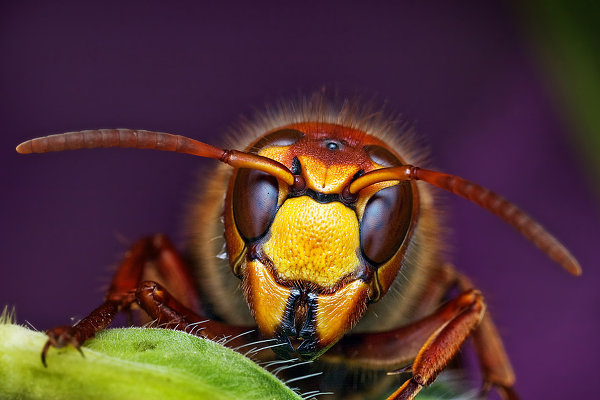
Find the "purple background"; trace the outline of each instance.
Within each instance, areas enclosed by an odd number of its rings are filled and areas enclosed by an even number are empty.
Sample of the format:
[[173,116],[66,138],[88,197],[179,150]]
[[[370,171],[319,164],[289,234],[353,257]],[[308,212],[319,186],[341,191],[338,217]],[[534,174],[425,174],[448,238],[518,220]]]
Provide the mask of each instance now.
[[272,100],[316,89],[324,85],[385,100],[415,126],[431,145],[435,167],[488,186],[520,205],[565,242],[581,262],[585,274],[579,279],[569,276],[501,221],[463,200],[446,196],[455,249],[452,261],[482,289],[502,333],[518,377],[517,388],[525,399],[593,398],[590,385],[597,380],[599,305],[597,258],[600,219],[598,207],[568,129],[550,99],[544,77],[510,8],[490,2],[354,5],[343,2],[309,2],[300,6],[243,2],[219,5],[180,1],[176,7],[159,1],[97,6],[68,2],[0,2],[0,117],[2,129],[0,150],[2,278],[0,282],[0,304],[15,305],[19,321],[28,321],[41,330],[81,317],[99,303],[111,269],[130,241],[148,232],[166,232],[180,243],[183,210],[199,169],[208,170],[215,162],[176,154],[127,150],[99,150],[19,157],[13,149],[20,141],[41,135],[101,127],[126,127],[159,130],[186,135],[215,144],[222,144],[222,134],[233,121]]

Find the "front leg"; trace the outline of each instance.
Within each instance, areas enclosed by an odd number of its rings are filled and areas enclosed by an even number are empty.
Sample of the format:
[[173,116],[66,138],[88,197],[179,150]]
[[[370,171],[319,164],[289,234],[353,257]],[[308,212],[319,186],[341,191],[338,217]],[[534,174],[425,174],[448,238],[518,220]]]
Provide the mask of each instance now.
[[468,290],[450,303],[454,315],[431,334],[419,351],[412,365],[412,377],[390,396],[387,400],[409,400],[414,398],[421,389],[431,384],[448,363],[456,354],[467,338],[480,322],[485,312],[485,306],[481,292],[474,290]]
[[[485,304],[481,293],[473,288],[465,291],[430,315],[406,326],[388,332],[355,334],[344,338],[323,356],[324,361],[342,363],[358,367],[381,370],[401,370],[412,362],[412,377],[390,396],[387,400],[413,399],[422,388],[430,385],[454,356],[465,341],[479,325],[485,314]],[[511,398],[503,389],[504,398]],[[512,389],[508,391],[513,394]]]
[[[41,353],[42,362],[46,367],[46,355],[51,347],[59,348],[70,345],[79,350],[85,341],[94,337],[97,332],[106,328],[112,321],[119,311],[129,309],[133,304],[137,304],[153,318],[167,326],[182,329],[202,323],[203,335],[212,338],[220,336],[235,336],[248,328],[234,327],[220,323],[209,321],[199,312],[200,305],[194,283],[188,268],[170,241],[163,235],[155,235],[139,239],[125,255],[114,276],[103,303],[88,315],[73,326],[61,326],[50,329],[46,332],[48,339]],[[157,283],[143,280],[149,274],[159,275],[168,289],[172,290],[173,296],[162,286]],[[252,335],[244,335],[244,339],[248,338]],[[171,324],[176,319],[179,323]]]
[[81,349],[82,344],[87,340],[94,337],[96,332],[106,328],[112,321],[119,310],[120,302],[108,300],[90,313],[88,316],[81,320],[73,326],[63,326],[55,327],[46,331],[48,338],[42,350],[41,357],[42,364],[47,368],[46,357],[50,347],[60,348],[71,345],[79,351],[83,357]]
[[155,322],[160,327],[179,330],[211,340],[228,337],[227,346],[233,348],[260,340],[258,330],[240,326],[236,326],[209,320],[188,309],[178,301],[159,283],[151,281],[143,281],[138,287],[135,293],[136,302]]
[[489,313],[485,311],[485,305],[481,293],[474,289],[470,281],[449,265],[444,265],[432,281],[427,293],[437,300],[455,286],[462,290],[461,295],[450,301],[433,313],[408,325],[386,332],[354,334],[346,336],[323,356],[324,361],[334,363],[343,363],[351,366],[376,370],[405,370],[406,365],[412,365],[413,377],[387,400],[413,398],[425,386],[432,382],[439,373],[454,356],[467,337],[471,337],[482,368],[484,383],[483,395],[492,386],[497,388],[502,398],[508,400],[516,400],[518,396],[513,388],[515,377],[501,340]]
[[[495,325],[489,312],[486,312],[478,327],[472,334],[472,338],[484,379],[484,384],[482,388],[481,394],[485,394],[489,391],[491,387],[497,387],[503,399],[516,400],[518,396],[513,388],[515,381],[515,375],[511,364],[499,334]],[[464,275],[456,271],[452,266],[447,264],[443,267],[447,272],[455,277],[455,285],[463,291],[474,287],[471,281]]]

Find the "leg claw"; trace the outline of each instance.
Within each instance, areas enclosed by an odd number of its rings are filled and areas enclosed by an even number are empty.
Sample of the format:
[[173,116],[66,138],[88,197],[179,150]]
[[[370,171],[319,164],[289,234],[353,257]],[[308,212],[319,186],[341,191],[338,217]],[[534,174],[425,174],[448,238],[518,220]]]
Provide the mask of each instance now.
[[47,368],[46,357],[50,347],[61,348],[70,344],[84,357],[81,347],[82,344],[79,338],[79,331],[75,328],[71,326],[62,326],[60,327],[55,327],[45,332],[48,338],[42,350],[41,357],[42,364]]

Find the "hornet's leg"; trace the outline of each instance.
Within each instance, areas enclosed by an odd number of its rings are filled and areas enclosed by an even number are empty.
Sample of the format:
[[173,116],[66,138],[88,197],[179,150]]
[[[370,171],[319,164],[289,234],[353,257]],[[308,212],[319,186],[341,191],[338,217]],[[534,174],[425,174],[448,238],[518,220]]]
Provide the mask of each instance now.
[[[192,277],[189,270],[168,238],[161,234],[139,239],[125,255],[114,276],[103,303],[86,317],[73,326],[60,326],[47,330],[48,339],[41,353],[42,363],[46,366],[46,355],[50,347],[63,347],[70,344],[81,352],[80,348],[86,340],[93,338],[97,332],[106,328],[120,310],[127,310],[136,302],[152,317],[161,323],[168,323],[170,318],[187,320],[189,324],[207,320],[200,313],[200,305]],[[213,337],[239,333],[240,328],[212,322],[210,328],[206,326],[206,335]],[[144,276],[154,273],[161,277],[165,284],[181,302],[177,301],[161,286],[153,282],[143,281]],[[164,307],[158,303],[161,299],[165,301]]]
[[154,319],[159,326],[169,329],[181,330],[186,332],[212,340],[222,337],[230,338],[227,342],[227,346],[233,348],[249,343],[256,342],[259,338],[257,329],[252,329],[247,327],[235,326],[222,323],[216,321],[208,320],[188,309],[174,298],[163,286],[156,282],[150,281],[145,281],[140,283],[135,293],[136,301],[139,305],[150,317]]
[[477,326],[485,311],[485,307],[481,293],[476,290],[468,290],[429,316],[404,327],[387,332],[350,335],[344,338],[324,355],[325,361],[351,364],[365,368],[397,370],[414,360],[412,364],[412,377],[387,399],[389,400],[412,399],[424,387],[429,385],[446,366],[472,331]]
[[[484,384],[482,390],[482,394],[486,394],[492,387],[496,387],[504,399],[519,399],[513,388],[515,381],[515,375],[509,359],[499,334],[495,325],[489,312],[486,312],[480,324],[471,336],[478,358],[484,380]],[[467,277],[459,273],[451,265],[446,265],[447,273],[453,273],[455,277],[455,285],[462,290],[473,288],[473,285]]]
[[469,335],[479,324],[485,312],[485,305],[480,292],[473,290],[468,290],[450,303],[453,315],[429,336],[419,351],[412,365],[412,377],[390,396],[388,400],[405,400],[413,399],[421,389],[431,384],[448,363],[456,354]]
[[440,271],[440,277],[436,278],[436,286],[444,286],[436,289],[438,292],[447,291],[452,287],[458,287],[464,292],[440,308],[432,314],[403,327],[386,332],[357,334],[346,336],[323,356],[324,361],[349,365],[376,370],[399,370],[412,362],[412,377],[387,400],[402,399],[412,399],[425,386],[429,385],[446,366],[468,337],[472,337],[482,368],[485,382],[484,391],[495,385],[504,399],[517,399],[518,397],[512,388],[514,381],[514,375],[496,329],[488,313],[485,313],[485,304],[479,291],[473,289],[468,279],[457,273],[450,266],[444,266]]

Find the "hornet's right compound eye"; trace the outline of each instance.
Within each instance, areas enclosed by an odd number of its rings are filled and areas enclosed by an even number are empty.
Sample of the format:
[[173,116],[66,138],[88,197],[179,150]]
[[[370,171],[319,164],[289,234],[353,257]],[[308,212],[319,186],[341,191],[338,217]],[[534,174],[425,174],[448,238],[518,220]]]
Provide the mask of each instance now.
[[242,168],[238,172],[235,181],[233,192],[233,211],[235,223],[241,235],[246,242],[252,241],[261,237],[265,234],[274,218],[277,211],[278,196],[279,190],[277,179],[273,176],[264,172],[258,170]]

